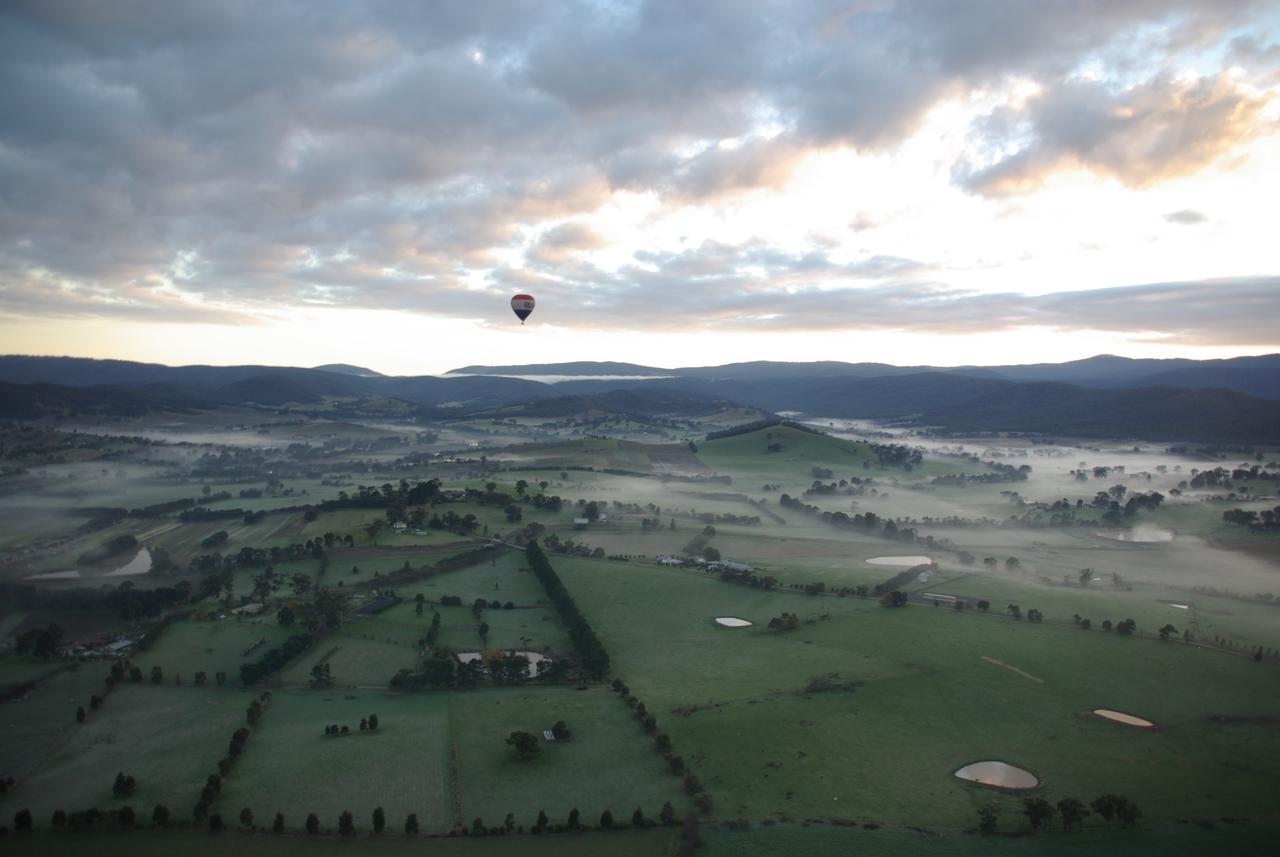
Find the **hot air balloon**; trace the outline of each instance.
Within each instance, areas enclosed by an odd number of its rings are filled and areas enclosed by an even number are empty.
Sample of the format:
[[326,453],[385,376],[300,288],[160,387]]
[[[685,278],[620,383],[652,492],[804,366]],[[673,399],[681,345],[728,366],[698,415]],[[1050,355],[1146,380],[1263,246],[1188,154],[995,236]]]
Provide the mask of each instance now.
[[535,305],[535,300],[531,295],[525,294],[518,294],[511,298],[511,307],[513,311],[521,321],[522,325],[527,317],[533,312]]

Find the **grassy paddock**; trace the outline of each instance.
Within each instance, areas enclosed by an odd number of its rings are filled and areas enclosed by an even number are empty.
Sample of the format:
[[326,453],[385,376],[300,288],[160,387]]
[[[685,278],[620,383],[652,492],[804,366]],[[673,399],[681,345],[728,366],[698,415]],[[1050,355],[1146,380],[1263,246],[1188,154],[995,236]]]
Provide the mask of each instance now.
[[[884,609],[871,600],[817,598],[747,589],[684,573],[598,561],[557,559],[557,570],[611,653],[615,670],[650,707],[717,800],[717,814],[758,818],[781,814],[959,826],[973,824],[977,807],[994,793],[954,779],[953,770],[976,759],[1003,759],[1030,769],[1044,781],[1039,795],[1090,799],[1109,790],[1130,796],[1154,819],[1202,814],[1275,818],[1267,784],[1280,774],[1280,736],[1268,725],[1214,723],[1211,716],[1259,717],[1280,706],[1280,673],[1275,666],[1185,646],[929,608]],[[1088,715],[1094,707],[1114,708],[1154,720],[1162,729],[1139,734]],[[807,680],[833,673],[865,685],[852,691],[805,693]],[[785,610],[806,620],[795,632],[772,632],[762,625]],[[716,615],[740,616],[758,624],[740,631],[717,630],[709,620]],[[1010,665],[1042,681],[1036,682],[986,659]],[[993,795],[1009,808],[1017,802],[1013,796]],[[1209,794],[1200,785],[1208,779],[1216,784]]]
[[831,826],[792,824],[738,831],[703,828],[702,835],[706,845],[698,853],[707,857],[761,857],[786,854],[790,857],[824,857],[836,854],[874,854],[880,857],[914,857],[921,854],[942,857],[1000,857],[1004,855],[1036,855],[1040,857],[1068,857],[1105,854],[1124,855],[1128,857],[1173,857],[1179,855],[1233,854],[1242,857],[1273,854],[1277,831],[1273,829],[1235,826],[1206,830],[1190,824],[1128,831],[1094,830],[1068,834],[1045,834],[1027,837],[985,836],[949,832],[944,835],[916,829],[884,828],[875,831]]
[[[63,722],[70,724],[47,744],[38,768],[21,779],[21,784],[1,805],[9,812],[28,807],[37,819],[45,823],[55,809],[115,808],[128,803],[149,808],[160,802],[168,805],[175,814],[186,816],[196,801],[206,776],[215,770],[233,732],[245,723],[245,710],[251,697],[247,692],[222,689],[125,684],[108,697],[102,709],[91,714],[83,725],[73,723],[74,706],[66,707]],[[138,790],[126,801],[112,796],[112,784],[117,771],[135,776]]]
[[[38,832],[15,839],[24,854],[58,857],[164,857],[177,853],[199,857],[216,857],[232,852],[243,857],[328,857],[350,854],[355,847],[363,854],[384,855],[427,855],[433,857],[595,857],[606,853],[612,857],[671,857],[677,853],[676,833],[669,829],[607,833],[599,832],[548,836],[488,837],[404,837],[397,829],[376,838],[365,832],[350,840],[333,835],[311,836],[295,833],[280,835],[225,830],[218,834],[191,830],[160,831],[152,830],[127,832],[101,831],[85,834]],[[325,821],[324,828],[336,828],[336,819]],[[239,824],[235,819],[227,820],[230,827]]]

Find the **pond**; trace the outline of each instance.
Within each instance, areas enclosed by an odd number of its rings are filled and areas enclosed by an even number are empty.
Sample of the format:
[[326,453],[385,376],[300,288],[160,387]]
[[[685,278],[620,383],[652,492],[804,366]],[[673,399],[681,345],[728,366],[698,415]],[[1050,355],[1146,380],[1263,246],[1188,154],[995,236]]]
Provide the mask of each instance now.
[[151,569],[152,561],[150,551],[144,548],[138,551],[130,561],[105,574],[106,577],[116,577],[140,575],[148,573]]
[[1095,709],[1092,713],[1103,718],[1126,725],[1143,728],[1154,728],[1155,724],[1151,721],[1128,714],[1108,709]]
[[1038,779],[1028,771],[999,761],[983,761],[967,765],[956,771],[955,776],[979,784],[1011,789],[1028,789],[1036,787],[1039,783]]
[[927,556],[880,556],[867,559],[865,563],[873,565],[910,568],[919,565],[929,564],[933,562],[931,558]]
[[149,550],[142,548],[128,562],[102,574],[84,573],[78,569],[48,572],[26,576],[26,580],[56,580],[107,577],[121,577],[141,575],[150,572],[152,560]]
[[28,576],[24,579],[31,580],[46,580],[69,579],[79,578],[81,575],[79,570],[66,570],[60,571],[47,572]]

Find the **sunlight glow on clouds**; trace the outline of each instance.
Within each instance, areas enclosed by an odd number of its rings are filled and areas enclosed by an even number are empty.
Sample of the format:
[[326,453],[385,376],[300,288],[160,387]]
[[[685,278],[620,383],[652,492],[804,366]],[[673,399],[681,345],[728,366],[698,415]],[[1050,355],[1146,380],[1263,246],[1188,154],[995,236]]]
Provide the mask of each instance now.
[[[320,2],[282,5],[33,0],[0,7],[0,333],[9,351],[131,357],[169,362],[361,362],[390,372],[440,371],[461,363],[608,358],[669,365],[748,359],[836,359],[926,363],[1043,361],[1108,351],[1140,356],[1205,356],[1279,350],[1280,292],[1271,211],[1280,183],[1280,18],[1266,2],[977,3],[904,0],[846,8],[821,2],[479,3],[447,6]],[[515,327],[506,302],[514,290],[537,294],[540,307],[526,327]]]

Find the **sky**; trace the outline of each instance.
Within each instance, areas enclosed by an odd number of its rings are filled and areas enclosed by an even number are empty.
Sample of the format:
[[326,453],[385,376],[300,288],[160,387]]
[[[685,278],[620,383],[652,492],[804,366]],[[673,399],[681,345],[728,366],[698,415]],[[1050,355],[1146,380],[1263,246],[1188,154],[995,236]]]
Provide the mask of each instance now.
[[[942,365],[1051,362],[1108,353],[1139,357],[1222,357],[1280,351],[1280,265],[1274,204],[1280,193],[1280,3],[1242,0],[958,0],[547,2],[9,0],[0,6],[0,351],[185,363],[311,365],[343,361],[394,374],[438,373],[463,365],[612,359],[666,367],[752,360],[837,360]],[[513,293],[534,294],[536,312],[522,327],[508,307]]]

